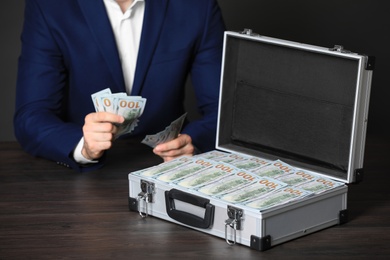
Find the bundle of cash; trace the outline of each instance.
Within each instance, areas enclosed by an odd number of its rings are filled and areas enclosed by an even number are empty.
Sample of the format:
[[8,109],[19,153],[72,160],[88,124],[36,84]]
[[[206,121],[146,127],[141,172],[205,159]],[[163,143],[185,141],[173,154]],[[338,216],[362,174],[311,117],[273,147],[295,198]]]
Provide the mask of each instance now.
[[238,172],[232,175],[203,186],[197,189],[198,192],[208,195],[215,196],[220,196],[235,190],[241,189],[248,185],[255,182],[260,179],[252,173],[240,170]]
[[243,161],[244,160],[247,158],[245,155],[236,153],[227,153],[222,156],[219,156],[212,159],[219,162],[229,163],[231,164]]
[[269,208],[274,206],[278,206],[304,197],[312,195],[312,193],[295,187],[289,186],[286,187],[278,190],[272,193],[267,196],[263,196],[253,199],[249,200],[243,205],[253,208],[257,209],[261,211]]
[[297,170],[297,171],[291,174],[280,177],[279,180],[280,180],[290,185],[299,185],[315,180],[317,175],[313,174],[303,170]]
[[228,203],[235,204],[263,211],[273,207],[292,202],[342,186],[344,183],[330,179],[313,172],[294,167],[280,160],[272,161],[265,159],[240,153],[214,150],[193,156],[185,156],[139,171],[133,173],[143,177],[150,177],[172,185],[190,190],[200,194],[210,196]]
[[312,192],[316,194],[318,194],[334,188],[340,186],[344,184],[342,182],[338,182],[333,180],[321,177],[317,177],[316,179],[310,182],[307,182],[300,185],[298,187],[306,191]]
[[291,166],[286,163],[279,160],[278,160],[271,162],[262,167],[261,167],[251,171],[259,176],[269,177],[278,179],[279,178],[283,176],[291,174],[295,172],[295,169]]
[[217,158],[223,157],[229,154],[229,153],[221,151],[214,150],[203,153],[195,155],[195,156],[200,157],[207,159],[211,159],[216,161],[219,159]]
[[270,161],[268,160],[256,157],[249,156],[245,156],[243,160],[233,161],[232,160],[231,164],[238,168],[247,170],[251,171],[255,171],[260,168],[270,163]]
[[211,167],[207,168],[196,173],[196,174],[176,182],[176,184],[183,187],[188,188],[194,189],[201,186],[206,185],[210,183],[228,176],[236,173],[238,170],[230,165],[222,163],[216,163]]
[[167,127],[162,131],[156,134],[152,135],[146,135],[146,136],[142,141],[142,143],[147,145],[153,148],[158,145],[158,144],[167,142],[174,139],[178,137],[187,114],[187,112],[180,117],[174,121]]
[[109,88],[107,88],[91,95],[91,96],[96,112],[108,112],[123,116],[125,120],[122,124],[118,125],[118,131],[116,137],[117,138],[122,135],[126,134],[131,133],[138,124],[138,119],[142,114],[144,110],[146,103],[146,99],[139,96],[129,96],[125,93],[117,93],[113,94]]
[[133,172],[133,174],[138,175],[144,177],[154,177],[162,174],[166,172],[182,166],[193,162],[193,158],[188,156],[184,156],[177,158],[167,162],[164,162],[155,166]]
[[163,173],[157,177],[156,178],[164,182],[172,182],[177,181],[183,178],[193,175],[202,170],[213,167],[215,164],[215,162],[208,160],[200,158],[193,158],[193,160],[189,163],[183,165],[177,170],[173,169]]
[[259,177],[258,181],[257,181],[246,187],[220,197],[221,199],[230,203],[242,203],[253,198],[257,198],[261,197],[266,196],[271,193],[284,187],[288,185],[275,179],[264,177]]

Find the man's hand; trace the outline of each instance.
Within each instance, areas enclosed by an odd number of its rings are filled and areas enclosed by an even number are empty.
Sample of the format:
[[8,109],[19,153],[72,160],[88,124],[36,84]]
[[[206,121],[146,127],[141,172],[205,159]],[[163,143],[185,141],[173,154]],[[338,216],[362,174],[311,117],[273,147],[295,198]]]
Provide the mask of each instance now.
[[86,158],[90,160],[98,159],[103,155],[104,151],[109,149],[112,145],[114,139],[117,132],[117,127],[113,124],[120,124],[124,122],[124,118],[118,115],[106,112],[97,112],[88,114],[85,118],[85,122],[83,128],[84,141],[84,145],[82,151],[82,155]]
[[163,158],[165,162],[176,158],[180,156],[187,155],[193,155],[195,149],[193,145],[192,144],[192,140],[190,136],[186,134],[181,134],[183,135],[180,135],[175,139],[168,142],[157,145],[154,149],[153,152]]

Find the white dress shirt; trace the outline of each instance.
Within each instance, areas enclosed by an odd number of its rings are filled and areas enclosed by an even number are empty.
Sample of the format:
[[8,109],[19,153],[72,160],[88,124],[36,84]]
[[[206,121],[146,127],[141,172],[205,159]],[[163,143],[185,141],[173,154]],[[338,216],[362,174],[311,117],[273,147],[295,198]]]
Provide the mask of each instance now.
[[115,37],[121,61],[123,74],[127,93],[130,94],[131,92],[134,76],[141,35],[145,5],[144,0],[134,0],[131,6],[123,13],[120,7],[115,0],[103,0],[108,14]]
[[[134,78],[139,47],[144,16],[145,5],[144,0],[134,0],[130,7],[123,13],[118,3],[114,0],[103,0],[114,34],[121,62],[126,90],[126,92],[130,95]],[[73,153],[74,159],[81,164],[93,163],[98,162],[95,160],[89,160],[83,156],[81,152],[83,147],[84,138],[81,138]]]

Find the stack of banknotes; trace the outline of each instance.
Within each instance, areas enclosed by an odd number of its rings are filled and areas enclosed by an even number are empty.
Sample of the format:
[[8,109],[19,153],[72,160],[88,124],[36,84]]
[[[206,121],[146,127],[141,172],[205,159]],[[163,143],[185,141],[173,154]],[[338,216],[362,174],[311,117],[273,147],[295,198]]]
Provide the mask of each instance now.
[[138,171],[132,173],[145,178],[151,178],[203,195],[207,195],[224,201],[230,204],[235,204],[263,211],[272,207],[284,204],[310,196],[328,191],[344,184],[308,171],[297,169],[280,160],[271,161],[251,156],[235,153],[227,153],[216,150],[191,157],[186,156],[145,169]]
[[[110,89],[108,88],[92,94],[91,96],[96,112],[109,112],[123,116],[125,119],[124,123],[118,125],[118,131],[116,137],[117,138],[123,135],[131,133],[139,123],[139,118],[142,114],[146,105],[146,99],[140,96],[128,96],[125,92],[116,93],[112,93]],[[174,121],[162,131],[156,134],[146,136],[141,142],[153,148],[157,145],[172,140],[178,136],[181,130],[184,121],[186,117],[186,113]]]
[[112,93],[110,89],[108,88],[90,95],[91,96],[96,112],[108,112],[123,116],[125,120],[122,124],[118,125],[118,131],[116,136],[117,138],[125,134],[131,133],[137,125],[139,121],[138,117],[139,118],[142,114],[144,110],[146,103],[146,99],[139,96],[128,96],[125,92],[117,93]]

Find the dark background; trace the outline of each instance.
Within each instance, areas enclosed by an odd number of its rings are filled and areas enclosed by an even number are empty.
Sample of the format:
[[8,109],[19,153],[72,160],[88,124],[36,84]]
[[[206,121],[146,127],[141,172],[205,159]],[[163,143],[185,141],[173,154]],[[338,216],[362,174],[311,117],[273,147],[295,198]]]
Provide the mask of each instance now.
[[[390,21],[388,14],[387,2],[382,0],[329,0],[325,1],[299,0],[292,1],[272,0],[219,0],[219,1],[228,30],[240,31],[245,28],[249,28],[262,35],[331,48],[335,45],[343,45],[345,49],[364,54],[376,56],[376,63],[373,78],[370,102],[368,134],[375,135],[387,136],[385,125],[390,117],[389,112],[388,100],[390,95],[390,65],[390,42],[389,37]],[[0,31],[1,35],[0,48],[1,57],[0,62],[0,80],[1,84],[0,107],[0,141],[11,141],[15,140],[13,132],[12,119],[14,108],[17,59],[20,51],[20,36],[23,20],[24,0],[12,0],[3,2],[0,12]],[[190,107],[194,101],[190,90],[187,103]],[[196,112],[191,112],[191,117],[196,117]]]

